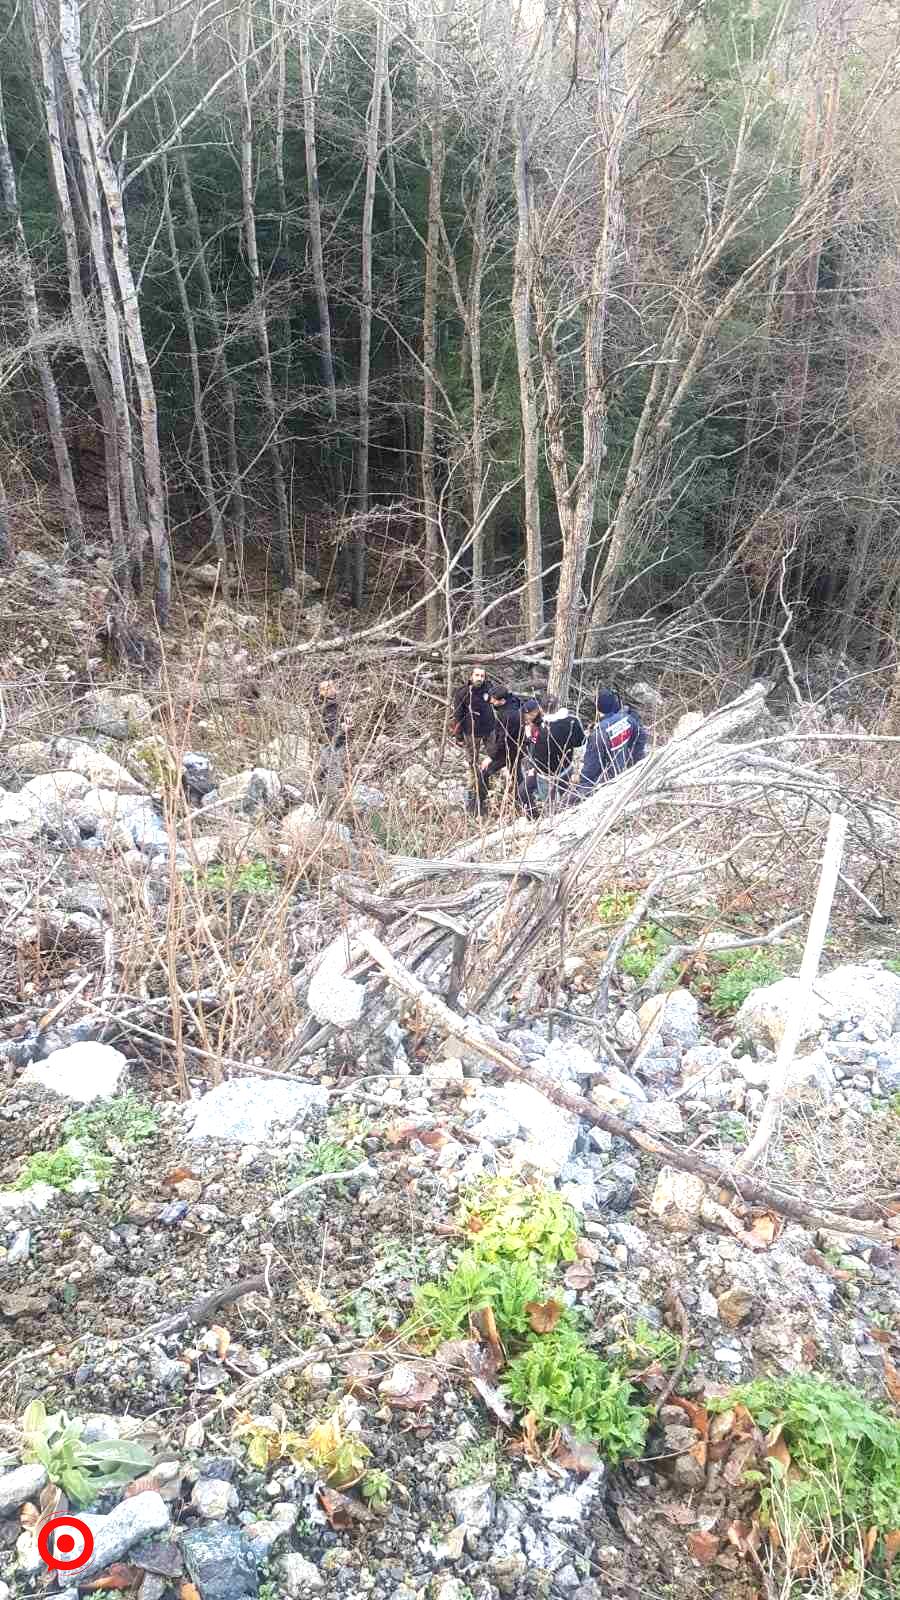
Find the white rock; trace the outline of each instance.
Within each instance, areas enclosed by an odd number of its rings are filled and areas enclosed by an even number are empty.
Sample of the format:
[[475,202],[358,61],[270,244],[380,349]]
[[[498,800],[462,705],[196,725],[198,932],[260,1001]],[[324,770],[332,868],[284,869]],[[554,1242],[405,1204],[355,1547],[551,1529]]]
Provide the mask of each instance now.
[[27,1502],[36,1499],[48,1481],[47,1470],[39,1463],[23,1465],[10,1471],[0,1474],[0,1519],[16,1514],[21,1506]]
[[106,1044],[84,1041],[53,1052],[43,1062],[31,1064],[22,1075],[19,1082],[36,1084],[76,1103],[87,1104],[99,1099],[109,1099],[117,1093],[122,1076],[127,1068],[127,1060],[121,1052]]
[[0,1211],[9,1214],[26,1211],[43,1212],[55,1200],[59,1198],[61,1191],[47,1183],[37,1182],[22,1190],[0,1191]]
[[281,794],[282,780],[276,771],[262,767],[253,767],[221,781],[217,793],[218,803],[240,806],[245,811],[257,809],[276,801]]
[[628,1049],[635,1049],[640,1043],[642,1035],[641,1026],[635,1013],[629,1010],[623,1010],[617,1018],[615,1025],[615,1033],[620,1043]]
[[160,1494],[154,1491],[143,1491],[124,1500],[107,1516],[81,1514],[93,1534],[94,1542],[93,1554],[85,1566],[78,1569],[78,1582],[80,1586],[103,1571],[113,1562],[118,1560],[143,1539],[164,1531],[170,1524],[169,1510]]
[[279,1564],[286,1593],[293,1600],[302,1600],[303,1596],[321,1591],[325,1586],[325,1582],[318,1568],[304,1556],[295,1552],[284,1556]]
[[88,780],[83,774],[72,771],[62,770],[33,777],[23,785],[19,795],[29,803],[33,801],[43,808],[56,809],[70,802],[80,800],[90,787]]
[[312,804],[304,803],[294,808],[285,815],[281,825],[281,843],[291,855],[321,851],[345,853],[352,842],[352,835],[345,825],[321,818]]
[[102,688],[90,692],[81,703],[80,726],[113,738],[126,739],[139,736],[150,731],[152,715],[151,707],[145,696],[135,693],[119,693],[109,689]]
[[341,935],[329,945],[323,953],[311,979],[307,995],[308,1008],[320,1023],[346,1028],[352,1027],[361,1018],[365,1001],[365,987],[345,977],[348,961],[347,938]]
[[859,965],[845,965],[837,968],[817,980],[814,987],[816,996],[829,1020],[861,1019],[870,1025],[876,1039],[885,1039],[900,1031],[900,976],[892,972]]
[[33,798],[29,800],[18,795],[2,791],[0,795],[0,833],[10,834],[17,839],[31,840],[39,836],[45,824],[45,814],[43,808]]
[[535,1070],[559,1082],[597,1075],[605,1070],[603,1064],[584,1045],[568,1039],[555,1039],[546,1046],[543,1057],[533,1063]]
[[656,1038],[666,1045],[678,1045],[688,1050],[696,1045],[700,1036],[699,1009],[697,1000],[689,990],[680,986],[665,995],[654,995],[641,1006],[638,1016],[641,1034],[646,1036],[653,1027]]
[[549,1101],[544,1095],[527,1083],[517,1081],[503,1084],[499,1089],[491,1091],[491,1096],[499,1110],[514,1118],[525,1141],[525,1155],[530,1164],[549,1175],[557,1176],[571,1157],[578,1133],[578,1119]]
[[143,788],[127,769],[87,742],[61,737],[52,742],[52,753],[61,768],[84,775],[91,787],[116,789],[123,793],[139,794],[144,792]]
[[194,1118],[188,1137],[193,1142],[212,1140],[238,1145],[267,1145],[279,1127],[287,1129],[302,1122],[313,1107],[327,1106],[327,1091],[314,1085],[248,1077],[231,1079],[212,1089],[186,1110]]
[[663,1135],[671,1136],[680,1135],[684,1132],[684,1122],[677,1104],[665,1101],[653,1101],[641,1107],[638,1114],[641,1125]]
[[260,765],[291,778],[308,779],[317,761],[317,750],[310,738],[305,733],[295,733],[275,736],[260,753]]
[[206,1520],[221,1520],[239,1504],[237,1492],[232,1484],[222,1479],[210,1478],[200,1478],[194,1486],[191,1497],[191,1503],[195,1510]]
[[[744,1039],[776,1050],[785,1032],[788,1017],[794,1015],[800,1002],[800,987],[797,978],[787,978],[753,990],[746,997],[735,1018],[735,1030]],[[804,1003],[801,1021],[800,1043],[815,1038],[822,1026],[822,1011],[817,999]]]

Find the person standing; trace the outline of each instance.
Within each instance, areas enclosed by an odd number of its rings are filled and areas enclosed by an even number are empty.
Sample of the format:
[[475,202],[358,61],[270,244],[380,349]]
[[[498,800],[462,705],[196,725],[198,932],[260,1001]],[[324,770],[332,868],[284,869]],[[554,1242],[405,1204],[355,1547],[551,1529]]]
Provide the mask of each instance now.
[[579,781],[572,792],[572,804],[585,799],[602,785],[613,780],[643,759],[647,752],[648,734],[637,712],[622,703],[620,696],[614,690],[600,689],[596,697],[597,720],[589,733]]
[[475,769],[474,808],[479,814],[487,802],[490,779],[507,768],[512,772],[514,785],[518,782],[519,767],[523,748],[523,735],[521,701],[515,693],[500,686],[493,686],[489,694],[495,724],[485,740],[485,754]]
[[555,698],[543,694],[525,701],[522,708],[524,739],[524,758],[518,786],[518,798],[521,807],[529,816],[536,816],[538,803],[557,802],[570,776],[574,752],[585,742],[586,734],[580,719],[567,708],[558,708]]
[[479,807],[479,749],[494,729],[495,719],[490,699],[493,686],[483,667],[478,664],[471,669],[467,681],[454,692],[452,705],[451,736],[464,750],[470,767],[472,782],[466,807],[469,812],[477,814]]

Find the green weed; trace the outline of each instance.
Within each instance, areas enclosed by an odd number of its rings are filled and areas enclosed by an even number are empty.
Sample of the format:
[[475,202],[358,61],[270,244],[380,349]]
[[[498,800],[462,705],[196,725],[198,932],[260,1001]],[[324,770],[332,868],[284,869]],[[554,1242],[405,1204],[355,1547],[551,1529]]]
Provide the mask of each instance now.
[[576,1252],[576,1213],[555,1191],[532,1187],[510,1179],[495,1179],[480,1185],[464,1200],[463,1213],[465,1230],[475,1240],[479,1258],[485,1261],[520,1260],[532,1257],[550,1267],[574,1259]]
[[619,965],[621,971],[627,975],[632,977],[640,984],[646,981],[654,967],[673,942],[672,937],[668,932],[651,922],[640,927],[629,940],[620,958]]
[[762,1378],[732,1390],[724,1399],[709,1399],[710,1410],[721,1411],[737,1403],[744,1404],[758,1425],[767,1430],[778,1425],[792,1461],[789,1475],[775,1460],[769,1463],[769,1475],[761,1481],[763,1516],[778,1525],[784,1547],[790,1547],[802,1527],[853,1540],[854,1530],[875,1528],[884,1534],[900,1527],[900,1423],[873,1405],[861,1393],[810,1376],[795,1375],[785,1379]]
[[[327,1138],[312,1141],[307,1145],[302,1159],[291,1172],[290,1187],[301,1183],[309,1177],[342,1172],[358,1164],[358,1155],[342,1144]],[[340,1196],[347,1195],[346,1185],[338,1183],[333,1190]]]
[[597,921],[604,925],[622,924],[633,910],[637,900],[637,894],[633,891],[613,890],[599,898],[594,909]]
[[155,1137],[159,1128],[159,1115],[155,1110],[132,1095],[123,1095],[93,1109],[80,1111],[67,1118],[63,1126],[66,1135],[103,1149],[112,1138],[124,1146],[132,1146]]
[[363,1498],[376,1511],[384,1510],[389,1503],[391,1488],[391,1480],[389,1474],[381,1469],[370,1469],[363,1478],[360,1487],[360,1491]]
[[681,1341],[667,1329],[653,1327],[645,1319],[637,1318],[633,1331],[626,1332],[613,1348],[622,1352],[629,1369],[640,1370],[656,1362],[665,1370],[673,1370],[680,1356]]
[[74,1139],[53,1151],[36,1153],[27,1160],[13,1185],[15,1190],[24,1190],[37,1183],[44,1183],[65,1192],[70,1191],[75,1183],[82,1180],[89,1180],[101,1186],[106,1182],[114,1164],[108,1157]]
[[458,1460],[451,1469],[448,1478],[449,1485],[454,1488],[464,1487],[473,1483],[491,1481],[502,1491],[508,1490],[512,1481],[512,1474],[508,1463],[503,1461],[494,1438],[465,1447]]
[[717,969],[723,968],[712,984],[710,996],[710,1006],[717,1015],[728,1015],[737,1011],[751,990],[776,982],[785,976],[784,966],[779,958],[761,949],[745,955],[736,954],[716,956],[712,952],[710,958]]
[[524,1337],[531,1328],[525,1308],[529,1302],[539,1302],[545,1298],[546,1276],[532,1260],[483,1261],[476,1249],[463,1253],[453,1269],[438,1282],[427,1284],[417,1291],[409,1326],[423,1332],[433,1346],[468,1334],[471,1315],[489,1306],[493,1313],[501,1338]]
[[900,975],[900,958],[889,958],[884,963],[885,969],[897,975]]
[[43,1465],[51,1482],[62,1490],[73,1505],[79,1507],[90,1505],[107,1489],[128,1483],[152,1465],[152,1458],[143,1446],[122,1440],[106,1440],[88,1443],[81,1438],[85,1424],[81,1418],[70,1419],[64,1412],[49,1415],[42,1401],[33,1401],[22,1418],[23,1458],[27,1461],[38,1461]]
[[273,894],[279,887],[278,881],[270,865],[262,858],[251,863],[231,869],[218,865],[209,867],[205,874],[206,885],[210,888],[231,895],[236,893],[259,894]]
[[580,1333],[574,1327],[560,1324],[553,1332],[533,1340],[529,1346],[510,1363],[501,1384],[510,1400],[519,1408],[533,1414],[540,1429],[567,1426],[580,1438],[594,1440],[612,1465],[626,1457],[638,1457],[643,1449],[648,1423],[647,1411],[635,1403],[631,1384],[621,1372],[608,1365],[586,1347]]

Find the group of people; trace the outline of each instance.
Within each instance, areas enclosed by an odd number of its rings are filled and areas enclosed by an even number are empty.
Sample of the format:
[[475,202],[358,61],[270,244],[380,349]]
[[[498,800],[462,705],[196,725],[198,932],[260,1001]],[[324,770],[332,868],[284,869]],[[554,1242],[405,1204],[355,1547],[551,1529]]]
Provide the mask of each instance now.
[[[475,666],[453,697],[452,735],[467,754],[472,772],[472,786],[467,801],[469,812],[480,816],[486,804],[491,780],[505,770],[509,771],[518,807],[526,815],[535,816],[542,807],[575,805],[643,758],[647,747],[647,732],[636,711],[624,704],[615,690],[599,689],[595,701],[596,719],[588,731],[578,716],[545,693],[522,697],[490,680],[482,666]],[[578,781],[572,779],[575,751],[586,744]]]

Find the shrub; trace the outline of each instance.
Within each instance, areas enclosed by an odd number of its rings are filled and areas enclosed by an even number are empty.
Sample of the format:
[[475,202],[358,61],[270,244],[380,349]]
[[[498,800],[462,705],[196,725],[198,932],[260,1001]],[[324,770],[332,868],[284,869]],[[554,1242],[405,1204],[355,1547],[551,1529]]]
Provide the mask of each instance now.
[[632,1388],[627,1378],[587,1348],[580,1333],[573,1326],[562,1324],[553,1332],[535,1339],[509,1365],[502,1384],[512,1403],[533,1414],[540,1428],[567,1426],[580,1438],[594,1440],[612,1465],[624,1458],[641,1455],[648,1424],[647,1412],[634,1401]]
[[711,1009],[719,1015],[727,1015],[737,1011],[752,989],[772,984],[785,976],[783,964],[778,958],[761,950],[742,956],[736,953],[730,958],[726,955],[715,958],[716,966],[724,968],[712,983],[710,998]]

